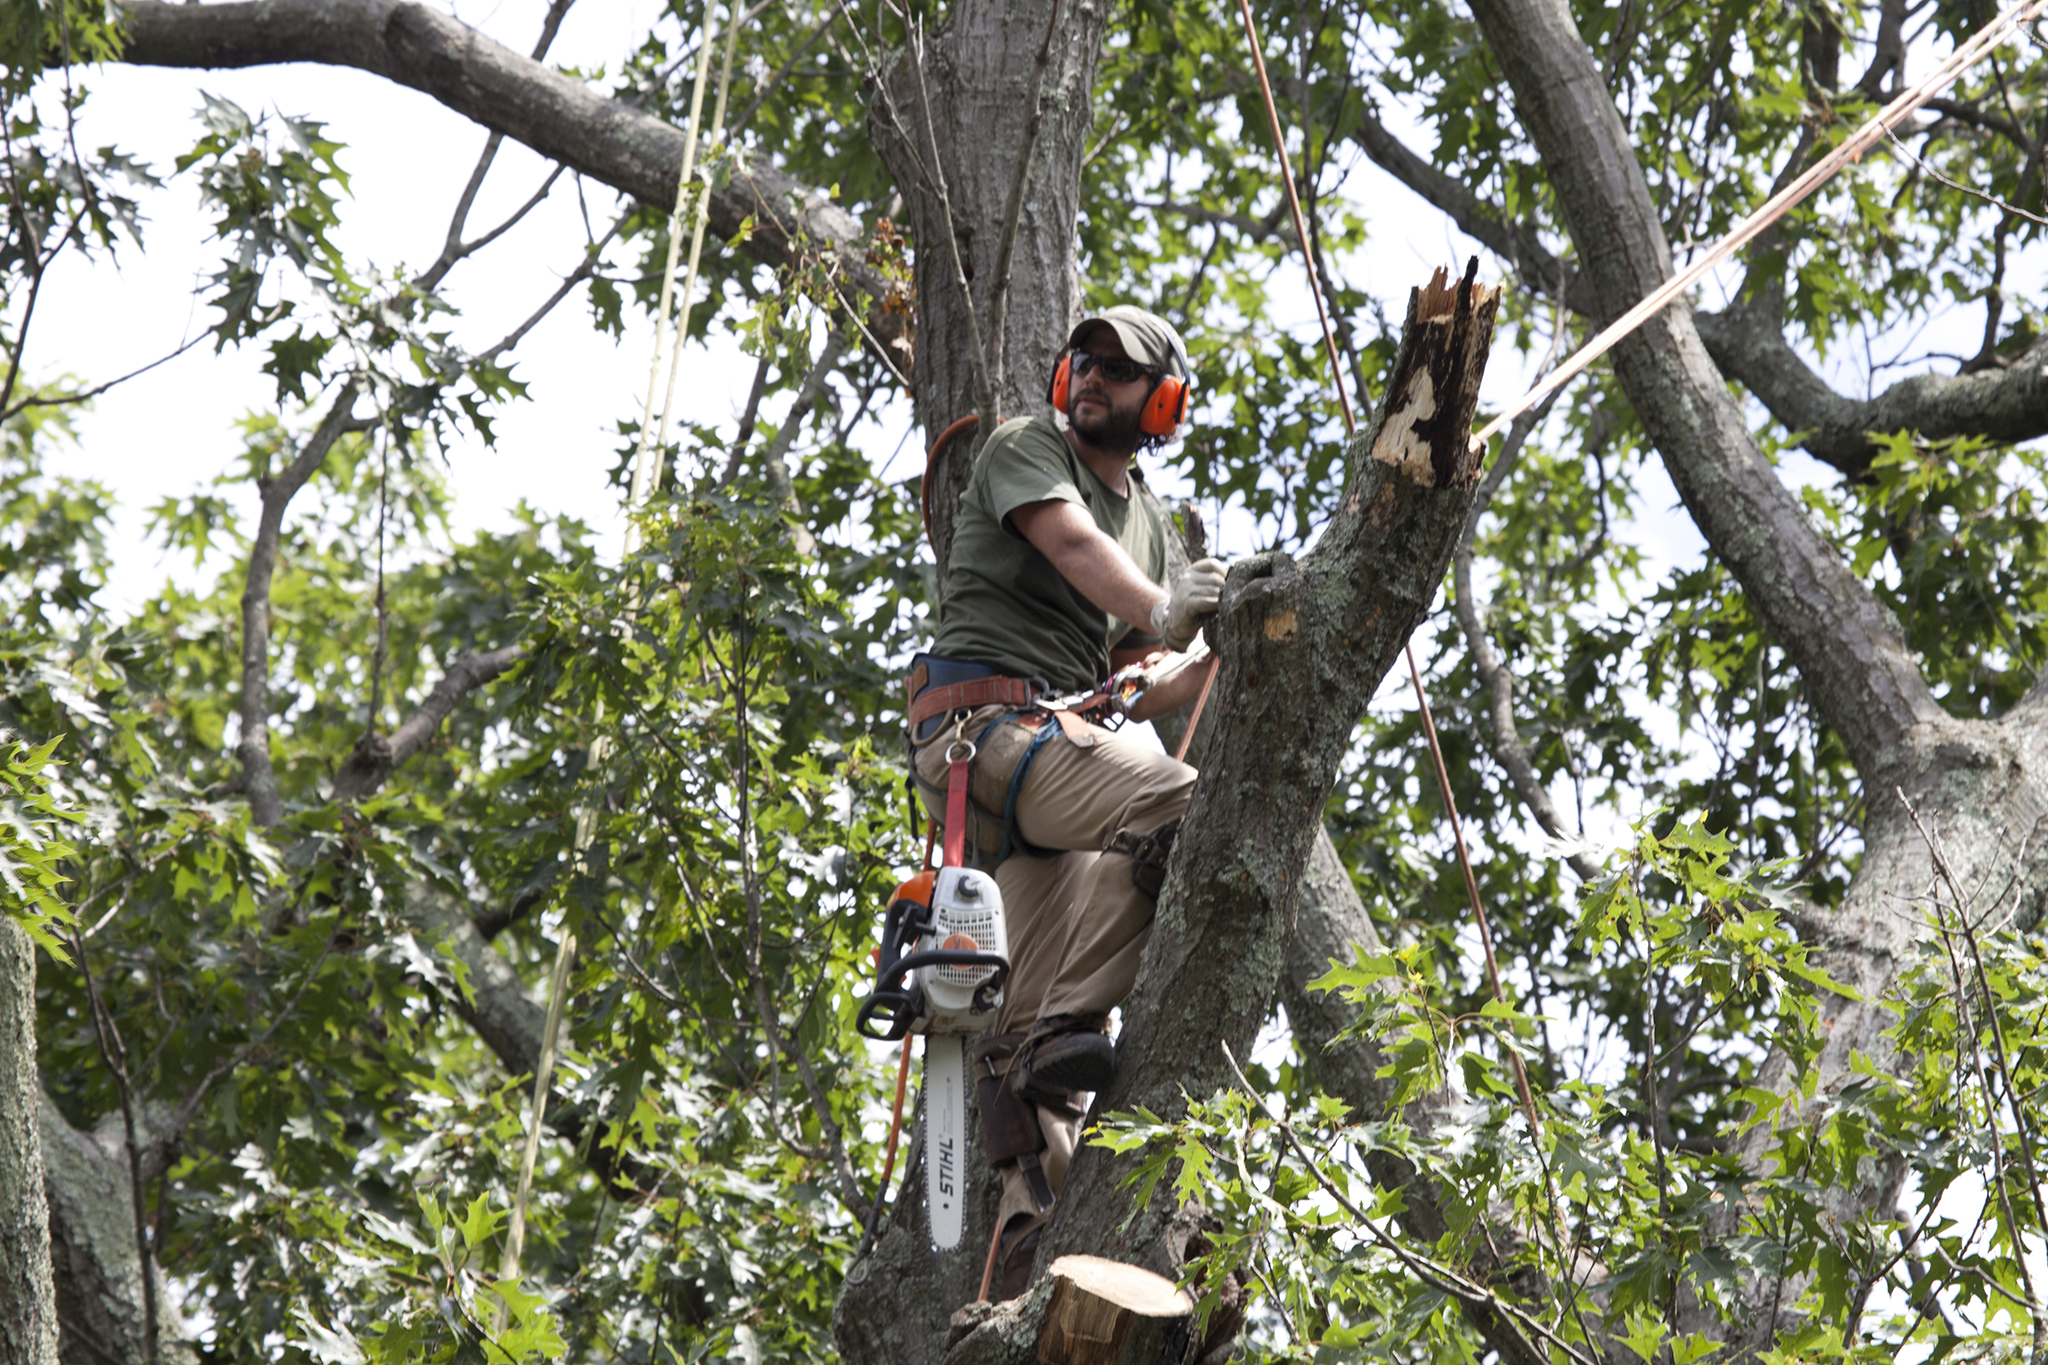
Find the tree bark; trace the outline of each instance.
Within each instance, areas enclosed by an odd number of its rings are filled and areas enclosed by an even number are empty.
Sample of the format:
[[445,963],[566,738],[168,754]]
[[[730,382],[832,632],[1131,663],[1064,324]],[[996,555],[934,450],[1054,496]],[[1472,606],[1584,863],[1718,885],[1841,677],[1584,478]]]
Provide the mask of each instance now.
[[44,1190],[42,1149],[37,1120],[40,1097],[36,1060],[35,953],[27,934],[11,919],[0,913],[0,1360],[28,1365],[54,1365],[58,1358],[58,1333],[50,1251],[48,1204]]
[[[147,1358],[143,1275],[153,1276],[158,1310],[158,1360],[168,1365],[191,1365],[196,1359],[159,1266],[142,1266],[138,1254],[124,1126],[118,1110],[104,1116],[90,1133],[73,1129],[45,1093],[40,1102],[40,1130],[49,1213],[49,1242],[63,1365],[124,1365]],[[169,1152],[160,1136],[169,1125],[169,1114],[154,1104],[138,1112],[138,1129],[145,1134],[140,1165],[146,1182],[161,1177]]]
[[[910,376],[916,420],[930,439],[983,407],[976,369],[995,363],[995,339],[989,332],[997,281],[996,260],[1030,112],[1042,106],[1021,196],[1002,324],[1000,374],[989,374],[1001,416],[1041,412],[1054,357],[1079,317],[1080,293],[1074,251],[1082,159],[1092,122],[1091,91],[1107,13],[1102,0],[1056,0],[1019,4],[966,0],[948,9],[944,26],[894,56],[871,100],[870,134],[903,195],[913,242],[918,329]],[[943,577],[953,516],[974,452],[993,426],[989,422],[948,445],[930,493],[934,546]],[[1038,89],[1029,88],[1049,22],[1058,19]]]

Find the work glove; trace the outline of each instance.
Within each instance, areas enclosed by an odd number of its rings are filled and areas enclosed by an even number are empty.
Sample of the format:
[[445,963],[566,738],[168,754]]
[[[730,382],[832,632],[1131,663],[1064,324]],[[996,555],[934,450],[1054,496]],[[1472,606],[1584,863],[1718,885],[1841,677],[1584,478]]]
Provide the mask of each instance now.
[[1204,619],[1216,612],[1227,571],[1225,565],[1215,557],[1194,561],[1174,584],[1168,597],[1154,607],[1151,624],[1152,632],[1160,636],[1171,650],[1185,650],[1199,632]]

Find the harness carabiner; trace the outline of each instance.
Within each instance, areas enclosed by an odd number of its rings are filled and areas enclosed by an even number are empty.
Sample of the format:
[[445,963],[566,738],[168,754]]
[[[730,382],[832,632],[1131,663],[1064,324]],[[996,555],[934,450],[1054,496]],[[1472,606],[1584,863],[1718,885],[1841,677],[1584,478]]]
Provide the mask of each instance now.
[[977,744],[965,738],[965,728],[970,712],[964,709],[956,712],[955,735],[945,754],[949,771],[942,865],[949,867],[961,865],[964,861],[969,779],[969,766],[978,751]]
[[971,713],[965,709],[955,713],[956,717],[955,736],[945,752],[945,757],[949,765],[955,763],[971,763],[978,753],[978,747],[973,741],[965,739],[965,725]]

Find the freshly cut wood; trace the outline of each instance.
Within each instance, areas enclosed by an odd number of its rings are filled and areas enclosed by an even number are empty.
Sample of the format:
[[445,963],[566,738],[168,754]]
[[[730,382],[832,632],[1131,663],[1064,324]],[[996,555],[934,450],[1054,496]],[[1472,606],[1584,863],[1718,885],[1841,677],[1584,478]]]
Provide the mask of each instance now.
[[1048,1365],[1181,1365],[1193,1342],[1193,1301],[1172,1280],[1143,1268],[1090,1255],[1075,1254],[1058,1258],[1047,1272],[1054,1285],[1037,1345],[1038,1361]]

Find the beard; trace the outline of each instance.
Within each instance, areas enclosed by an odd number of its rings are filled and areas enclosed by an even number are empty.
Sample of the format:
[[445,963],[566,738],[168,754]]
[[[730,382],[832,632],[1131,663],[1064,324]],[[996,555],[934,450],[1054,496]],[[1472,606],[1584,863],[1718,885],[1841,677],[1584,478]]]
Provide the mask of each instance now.
[[[1102,411],[1083,417],[1074,412],[1068,414],[1070,427],[1082,442],[1099,450],[1127,454],[1135,452],[1142,433],[1140,423],[1145,397],[1126,406],[1117,406],[1104,394],[1098,391],[1087,396],[1102,404]],[[1072,405],[1077,411],[1081,404],[1077,401]]]

